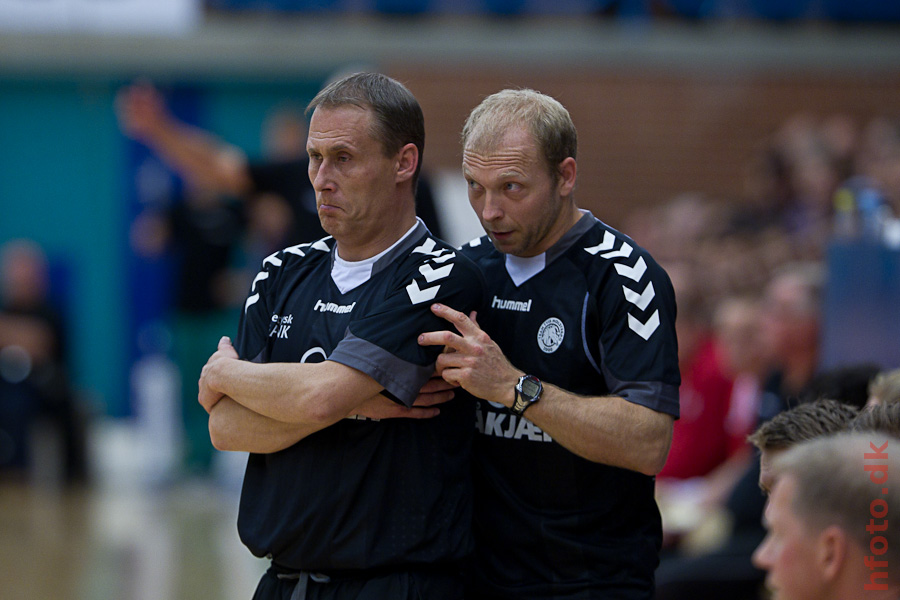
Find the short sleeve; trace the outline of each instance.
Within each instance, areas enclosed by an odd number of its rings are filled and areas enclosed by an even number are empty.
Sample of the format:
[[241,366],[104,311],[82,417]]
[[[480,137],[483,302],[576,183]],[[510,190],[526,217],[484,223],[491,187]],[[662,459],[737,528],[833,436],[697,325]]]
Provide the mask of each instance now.
[[596,350],[601,359],[601,370],[611,393],[634,403],[677,417],[679,413],[679,400],[678,391],[680,380],[675,324],[676,308],[674,291],[666,273],[648,254],[642,252],[614,263],[602,282],[603,288],[594,290],[592,294],[601,318],[601,333]]
[[398,273],[389,292],[381,305],[362,318],[351,323],[348,334],[328,358],[365,372],[381,383],[389,394],[407,406],[411,406],[419,390],[433,373],[435,360],[441,351],[440,347],[418,345],[418,335],[425,332],[448,329],[450,324],[432,313],[430,308],[433,303],[441,303],[467,314],[479,308],[483,299],[484,289],[483,280],[476,266],[468,259],[451,250],[444,250],[438,255],[425,260],[411,261],[411,265]]

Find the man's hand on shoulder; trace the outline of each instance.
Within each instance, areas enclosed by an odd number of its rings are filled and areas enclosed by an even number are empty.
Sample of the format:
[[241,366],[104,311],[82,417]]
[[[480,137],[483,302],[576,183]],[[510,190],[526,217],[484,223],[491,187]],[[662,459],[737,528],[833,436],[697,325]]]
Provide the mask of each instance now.
[[514,400],[514,385],[522,373],[510,363],[494,340],[479,327],[475,312],[468,316],[443,304],[433,304],[431,308],[434,314],[445,319],[454,325],[459,334],[446,330],[423,333],[419,337],[419,344],[424,346],[435,345],[445,345],[445,351],[437,358],[437,370],[447,382],[460,386],[477,397],[511,406]]

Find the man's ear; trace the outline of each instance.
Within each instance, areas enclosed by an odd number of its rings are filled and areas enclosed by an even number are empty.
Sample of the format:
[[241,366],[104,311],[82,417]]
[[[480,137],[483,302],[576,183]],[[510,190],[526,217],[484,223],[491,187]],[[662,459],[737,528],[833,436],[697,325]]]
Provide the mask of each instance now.
[[825,582],[832,582],[836,580],[847,558],[849,540],[845,531],[836,525],[828,527],[819,534],[816,544],[816,559]]
[[574,191],[577,173],[577,165],[574,158],[568,157],[558,164],[558,172],[559,178],[558,182],[559,196],[564,197],[571,196]]
[[418,166],[419,160],[419,155],[418,148],[412,143],[408,143],[400,149],[397,155],[397,183],[407,180],[412,179]]

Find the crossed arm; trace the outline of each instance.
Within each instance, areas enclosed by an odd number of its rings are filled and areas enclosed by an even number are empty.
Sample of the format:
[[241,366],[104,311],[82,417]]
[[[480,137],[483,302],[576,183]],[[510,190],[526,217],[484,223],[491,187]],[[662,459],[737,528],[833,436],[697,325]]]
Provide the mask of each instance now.
[[216,449],[260,453],[270,453],[287,448],[305,437],[333,424],[343,418],[354,415],[377,419],[404,417],[409,418],[430,418],[439,413],[435,405],[453,398],[452,387],[438,378],[425,384],[413,408],[406,408],[381,395],[382,386],[369,376],[348,366],[331,361],[319,363],[281,363],[259,364],[240,360],[228,337],[221,339],[217,349],[203,368],[199,382],[198,402],[209,412],[209,429],[212,442]]
[[[664,465],[671,444],[674,418],[615,396],[585,397],[545,383],[541,401],[528,408],[527,418],[567,449],[586,459],[651,475],[658,473]],[[419,338],[420,345],[443,345],[450,351],[440,355],[437,362],[437,370],[447,382],[462,387],[475,396],[511,407],[514,401],[514,386],[523,372],[512,365],[495,342],[478,325],[474,319],[443,305],[435,304],[431,307],[435,314],[451,322],[459,333],[439,331],[422,334]]]

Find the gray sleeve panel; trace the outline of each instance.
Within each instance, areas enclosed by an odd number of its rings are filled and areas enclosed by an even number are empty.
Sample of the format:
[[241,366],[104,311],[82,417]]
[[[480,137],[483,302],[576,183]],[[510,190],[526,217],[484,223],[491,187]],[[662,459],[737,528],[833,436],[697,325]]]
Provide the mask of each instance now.
[[328,359],[358,370],[370,376],[383,386],[387,392],[408,407],[412,406],[421,388],[434,372],[434,365],[422,366],[402,360],[378,346],[349,333],[341,340]]
[[610,386],[612,395],[618,396],[628,401],[677,418],[679,417],[679,388],[673,385],[656,382],[623,382],[615,380],[607,371],[605,377]]

